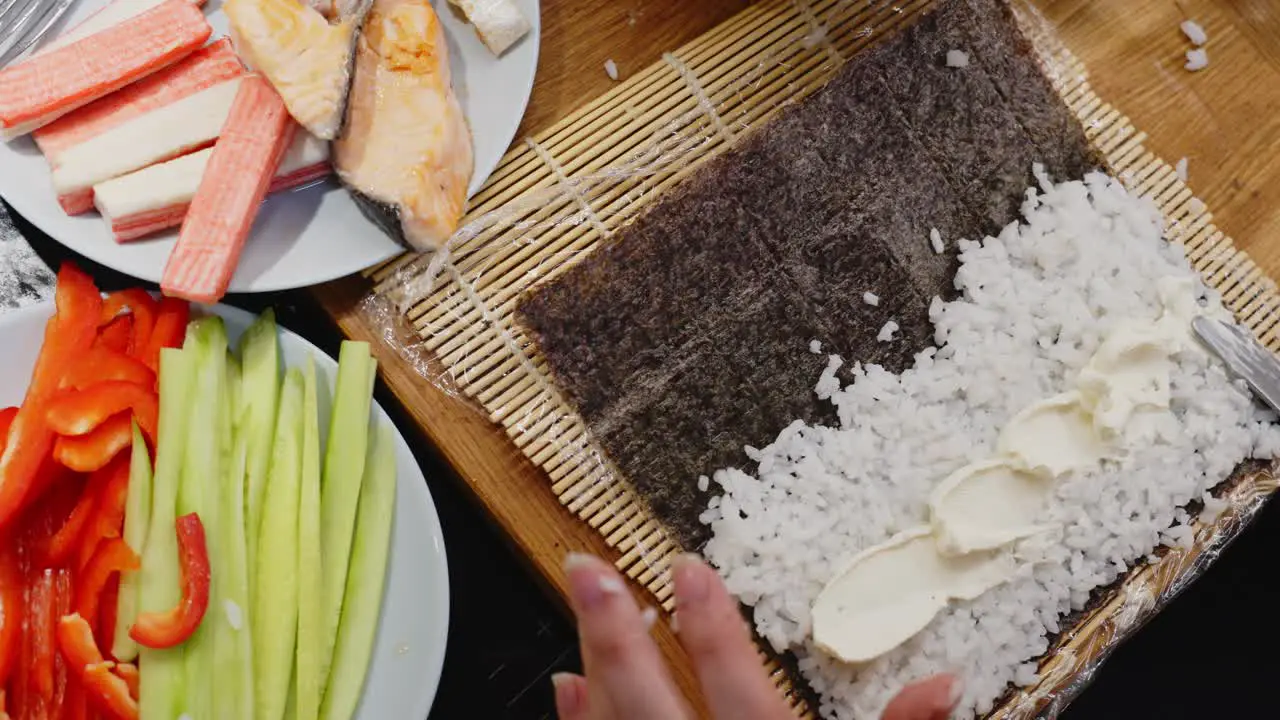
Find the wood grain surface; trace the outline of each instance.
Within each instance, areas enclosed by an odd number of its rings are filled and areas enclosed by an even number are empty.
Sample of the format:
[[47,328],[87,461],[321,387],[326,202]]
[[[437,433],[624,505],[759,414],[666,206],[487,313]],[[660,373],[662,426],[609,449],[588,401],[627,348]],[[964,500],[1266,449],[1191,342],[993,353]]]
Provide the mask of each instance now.
[[[1189,185],[1214,211],[1216,222],[1273,277],[1280,276],[1280,51],[1280,4],[1272,0],[1127,0],[1123,2],[1079,0],[1035,0],[1047,18],[1057,25],[1066,44],[1086,63],[1098,92],[1150,135],[1149,146],[1172,163],[1184,155],[1189,161]],[[567,588],[561,566],[565,552],[577,550],[614,557],[601,537],[557,502],[542,472],[526,461],[501,430],[474,408],[433,386],[395,349],[381,341],[388,331],[383,318],[367,314],[361,303],[370,288],[364,278],[352,277],[313,289],[315,298],[348,337],[372,341],[383,379],[422,431],[416,440],[430,443],[509,538],[557,598],[564,598]],[[602,65],[613,59],[623,76],[641,69],[724,20],[747,4],[741,0],[656,0],[601,3],[591,0],[542,0],[543,43],[538,77],[520,135],[535,134],[613,85]],[[1183,70],[1184,52],[1192,47],[1177,25],[1190,17],[1207,28],[1210,66],[1197,74]],[[666,623],[657,624],[654,635],[674,665],[677,683],[702,708],[688,663]],[[452,562],[467,562],[454,547]]]

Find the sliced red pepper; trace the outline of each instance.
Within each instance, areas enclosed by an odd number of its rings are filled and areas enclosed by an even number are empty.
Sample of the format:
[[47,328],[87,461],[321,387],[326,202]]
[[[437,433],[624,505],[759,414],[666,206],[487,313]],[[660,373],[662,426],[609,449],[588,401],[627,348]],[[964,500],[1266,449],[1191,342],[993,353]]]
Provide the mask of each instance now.
[[140,680],[139,668],[134,663],[118,663],[115,668],[116,674],[125,682],[129,689],[130,694],[135,700],[139,698]]
[[111,577],[103,591],[99,604],[98,617],[95,626],[97,639],[100,647],[105,648],[104,654],[111,659],[115,659],[112,653],[117,623],[119,607],[119,593],[121,576],[117,574]]
[[105,325],[126,313],[132,317],[133,332],[132,353],[136,354],[143,349],[148,347],[155,323],[158,306],[156,300],[147,292],[141,288],[131,288],[108,294],[103,304],[101,323]]
[[56,585],[55,570],[44,570],[36,573],[31,582],[27,616],[28,620],[28,631],[31,636],[31,656],[24,660],[30,664],[28,708],[35,708],[37,716],[50,711],[53,705],[55,665],[55,633],[57,619],[56,606]]
[[102,490],[110,476],[108,468],[104,468],[92,474],[78,494],[76,504],[61,527],[48,540],[39,556],[45,565],[51,567],[63,566],[80,547],[85,528],[92,517]]
[[99,629],[99,609],[110,580],[121,572],[138,570],[139,558],[123,539],[116,537],[102,540],[78,578],[75,596],[75,612]]
[[63,466],[74,471],[91,473],[105,466],[124,450],[130,447],[132,442],[132,432],[131,413],[123,412],[111,417],[88,434],[77,436],[60,436],[54,445],[53,456]]
[[12,424],[5,449],[0,458],[0,529],[8,526],[42,489],[36,486],[41,467],[54,441],[53,431],[45,423],[46,406],[60,386],[64,375],[71,366],[81,361],[93,343],[101,311],[102,299],[90,278],[71,263],[64,263],[58,275],[55,297],[56,312],[47,323],[43,342],[25,398]]
[[8,407],[0,410],[0,452],[7,443],[7,439],[9,431],[19,410],[19,407]]
[[0,694],[13,673],[22,644],[22,632],[25,607],[24,588],[25,584],[18,554],[17,543],[8,538],[0,537]]
[[99,330],[94,346],[113,350],[119,352],[131,354],[135,351],[134,338],[134,318],[129,315],[122,315],[110,321]]
[[[66,701],[68,674],[68,669],[64,657],[59,653],[54,651],[54,692],[50,714],[51,718],[64,718],[63,709]],[[73,605],[73,596],[72,577],[70,571],[64,568],[55,571],[55,601],[53,617],[60,618],[70,612]]]
[[190,312],[188,301],[163,296],[158,303],[154,328],[146,348],[139,358],[154,371],[158,372],[160,350],[164,348],[174,348],[181,347],[184,341]]
[[197,514],[192,513],[178,518],[176,522],[176,527],[182,575],[182,597],[177,606],[169,611],[140,614],[130,631],[130,637],[140,645],[155,649],[170,648],[183,642],[191,636],[200,625],[208,608],[210,587],[210,569],[204,527]]
[[[128,453],[121,453],[99,472],[103,478],[94,498],[93,512],[82,533],[75,565],[77,569],[85,568],[103,540],[122,537],[127,500],[130,459]],[[87,620],[93,616],[81,612]]]
[[151,369],[131,355],[100,346],[91,349],[83,362],[72,367],[68,372],[63,383],[64,387],[76,389],[84,389],[105,381],[121,381],[130,382],[152,390],[156,387],[156,375]]
[[79,436],[91,432],[112,416],[127,410],[132,410],[141,430],[154,442],[158,420],[158,399],[153,389],[127,381],[112,380],[103,382],[80,390],[68,390],[57,395],[49,404],[46,419],[55,432],[62,435]]
[[76,613],[60,619],[57,629],[58,644],[70,667],[81,683],[92,707],[115,720],[137,720],[139,713],[137,701],[131,697],[128,685],[123,679],[112,672],[114,663],[105,660],[95,642],[91,627],[87,621]]

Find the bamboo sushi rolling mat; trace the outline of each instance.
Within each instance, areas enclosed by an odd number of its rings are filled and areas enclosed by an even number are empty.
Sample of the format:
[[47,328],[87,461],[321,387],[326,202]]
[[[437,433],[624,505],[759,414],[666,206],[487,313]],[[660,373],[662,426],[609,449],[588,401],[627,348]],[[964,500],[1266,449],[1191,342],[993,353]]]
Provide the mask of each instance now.
[[[671,609],[665,564],[678,549],[603,465],[557,451],[565,438],[582,434],[581,422],[562,407],[538,358],[514,357],[524,340],[509,318],[516,295],[528,286],[533,268],[542,280],[619,226],[655,195],[790,99],[821,86],[842,60],[876,38],[864,28],[890,29],[931,4],[931,0],[903,0],[895,6],[846,0],[715,0],[594,3],[584,0],[543,0],[543,52],[532,100],[517,142],[473,203],[473,218],[510,206],[524,209],[511,217],[477,225],[479,232],[453,248],[446,270],[428,287],[405,280],[409,257],[314,290],[317,298],[348,336],[373,341],[384,379],[418,426],[560,599],[567,591],[560,561],[572,549],[617,559],[641,601]],[[1270,0],[1132,0],[1122,3],[1081,0],[1033,0],[1040,17],[1023,14],[1060,92],[1120,177],[1163,208],[1196,266],[1235,312],[1273,350],[1280,350],[1280,297],[1271,278],[1280,276],[1280,99],[1280,8]],[[1185,571],[1217,553],[1234,520],[1277,487],[1269,472],[1246,479],[1232,490],[1232,511],[1201,531],[1194,549],[1170,552],[1154,567],[1136,570],[1116,593],[1061,636],[1036,688],[1025,688],[998,709],[995,717],[1025,717],[1054,709],[1067,688],[1194,574]],[[654,136],[680,161],[621,180],[590,180],[627,159],[626,150]],[[1210,67],[1195,75],[1182,69],[1187,42],[1177,25],[1190,17],[1208,29]],[[703,709],[692,672],[668,626],[658,622],[654,636],[674,665],[677,684]],[[436,373],[442,358],[458,393],[478,399],[483,412],[423,377],[424,356]],[[522,245],[517,217],[531,217],[541,236],[536,244]],[[467,281],[486,271],[466,271],[469,262],[495,268],[484,288]],[[518,410],[556,402],[552,422]],[[370,299],[371,295],[406,300],[403,316]],[[1178,180],[1172,162],[1189,157],[1189,183]],[[614,84],[602,69],[607,59],[617,63],[622,81]],[[1052,35],[1037,34],[1044,20],[1055,29]],[[577,220],[549,222],[558,211]],[[797,713],[811,712],[796,698]]]

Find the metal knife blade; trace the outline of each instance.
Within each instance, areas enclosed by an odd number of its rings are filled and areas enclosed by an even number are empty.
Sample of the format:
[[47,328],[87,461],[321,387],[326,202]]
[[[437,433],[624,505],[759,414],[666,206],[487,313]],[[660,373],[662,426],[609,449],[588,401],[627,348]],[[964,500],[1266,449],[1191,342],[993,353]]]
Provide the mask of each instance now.
[[1228,368],[1245,380],[1254,393],[1276,411],[1280,413],[1280,359],[1261,345],[1247,329],[1204,316],[1193,319],[1192,326],[1197,336],[1224,361]]

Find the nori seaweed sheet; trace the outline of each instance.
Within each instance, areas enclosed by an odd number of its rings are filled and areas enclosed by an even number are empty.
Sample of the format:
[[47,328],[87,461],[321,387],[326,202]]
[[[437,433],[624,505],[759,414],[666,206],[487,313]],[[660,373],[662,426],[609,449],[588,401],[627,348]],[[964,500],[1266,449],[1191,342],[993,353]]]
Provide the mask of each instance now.
[[[791,421],[835,423],[831,407],[812,391],[829,353],[900,372],[932,339],[926,308],[934,296],[953,296],[956,239],[984,237],[1015,219],[1036,160],[1055,178],[1074,178],[1102,165],[1073,116],[1051,87],[1003,0],[942,0],[914,25],[849,61],[825,87],[783,111],[674,188],[602,248],[563,275],[520,298],[518,319],[533,335],[560,387],[582,415],[603,449],[683,546],[698,550],[709,535],[698,520],[708,497],[696,490],[697,478],[724,466],[750,467],[743,446],[768,444]],[[969,53],[969,67],[947,68],[944,54],[954,48]],[[892,318],[902,329],[892,342],[876,341],[881,327]],[[940,230],[948,251],[936,255],[929,245],[929,229]],[[862,302],[867,290],[882,298],[878,308]],[[812,339],[823,342],[822,356],[807,351]]]

